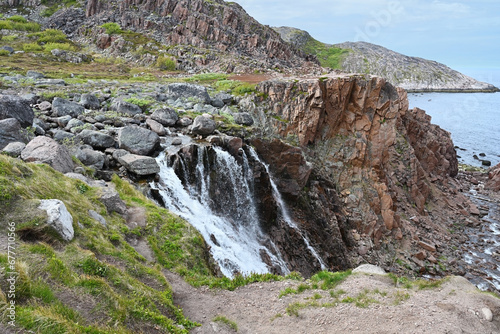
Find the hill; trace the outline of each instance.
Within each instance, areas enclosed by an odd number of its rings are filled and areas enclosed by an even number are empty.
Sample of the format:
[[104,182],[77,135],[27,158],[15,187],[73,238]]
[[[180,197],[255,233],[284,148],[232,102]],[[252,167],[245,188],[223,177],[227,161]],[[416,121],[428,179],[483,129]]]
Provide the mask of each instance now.
[[331,45],[317,41],[305,31],[288,27],[273,28],[278,32],[284,40],[308,54],[315,55],[322,66],[338,69],[347,73],[354,73],[367,74],[384,77],[394,85],[413,92],[428,91],[437,91],[462,92],[467,91],[490,92],[499,91],[493,85],[475,80],[438,62],[415,57],[407,56],[377,45],[365,42],[348,42]]

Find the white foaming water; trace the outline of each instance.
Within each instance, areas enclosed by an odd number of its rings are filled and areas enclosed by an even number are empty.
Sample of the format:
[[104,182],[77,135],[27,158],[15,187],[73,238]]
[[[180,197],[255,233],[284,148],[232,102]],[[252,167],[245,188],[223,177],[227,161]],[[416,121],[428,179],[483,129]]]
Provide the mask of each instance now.
[[264,166],[269,177],[272,189],[273,196],[278,205],[284,220],[288,225],[299,233],[303,239],[307,247],[313,256],[317,259],[321,266],[321,270],[326,270],[327,266],[326,265],[317,252],[310,244],[308,239],[297,226],[291,217],[278,189],[276,185],[271,176],[268,165],[262,161],[260,159],[255,151],[250,146],[249,151],[253,158],[258,161]]
[[[261,252],[266,253],[271,260],[273,266],[279,267],[284,274],[290,273],[287,266],[273,243],[264,236],[260,228],[257,213],[248,182],[248,175],[230,154],[218,148],[214,148],[216,155],[216,168],[220,177],[224,178],[227,189],[215,189],[223,200],[231,199],[235,201],[230,203],[224,202],[223,205],[232,208],[232,216],[217,215],[211,208],[211,201],[209,188],[218,182],[211,182],[211,171],[205,171],[203,160],[206,153],[205,148],[200,148],[198,163],[196,167],[197,186],[189,186],[185,188],[172,167],[167,166],[164,152],[156,159],[160,166],[159,181],[152,183],[152,187],[158,190],[164,202],[166,208],[190,222],[194,227],[198,229],[210,246],[212,255],[219,265],[222,272],[225,276],[232,278],[237,271],[242,274],[259,273],[268,273],[269,269],[262,259]],[[186,179],[188,174],[184,163],[180,160]],[[263,243],[272,245],[272,251],[266,248]]]

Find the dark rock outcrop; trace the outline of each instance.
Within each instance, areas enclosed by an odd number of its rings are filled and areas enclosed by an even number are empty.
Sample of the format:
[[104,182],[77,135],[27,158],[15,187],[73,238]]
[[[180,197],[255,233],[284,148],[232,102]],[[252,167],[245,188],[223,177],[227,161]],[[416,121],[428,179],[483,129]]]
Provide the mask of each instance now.
[[96,149],[105,149],[110,147],[114,147],[116,143],[115,139],[111,136],[107,134],[97,131],[87,130],[83,130],[78,134],[77,138],[86,144],[91,146]]
[[118,136],[118,143],[120,148],[128,151],[131,153],[139,155],[150,155],[159,148],[160,143],[160,139],[158,135],[152,131],[136,126],[128,126],[121,129]]
[[212,134],[215,130],[216,126],[215,122],[211,119],[207,117],[203,116],[197,116],[194,121],[191,129],[194,134],[204,135],[208,135]]
[[34,113],[29,104],[26,100],[20,97],[12,95],[0,95],[0,120],[11,118],[17,119],[22,127],[25,128],[31,126],[33,122],[34,117]]
[[84,112],[84,107],[74,102],[69,101],[65,99],[57,97],[55,97],[52,103],[52,109],[54,116],[67,116],[76,117],[80,115]]
[[170,127],[175,125],[179,119],[179,117],[176,111],[170,108],[161,108],[163,109],[158,109],[154,111],[151,115],[151,119],[163,125],[164,126]]
[[10,143],[17,142],[27,142],[27,136],[22,132],[23,130],[18,120],[14,118],[7,118],[9,119],[0,120],[0,149],[2,149]]
[[144,176],[148,175],[157,174],[160,170],[160,169],[155,159],[150,157],[132,154],[128,154],[123,156],[118,159],[121,164],[129,171],[140,176]]

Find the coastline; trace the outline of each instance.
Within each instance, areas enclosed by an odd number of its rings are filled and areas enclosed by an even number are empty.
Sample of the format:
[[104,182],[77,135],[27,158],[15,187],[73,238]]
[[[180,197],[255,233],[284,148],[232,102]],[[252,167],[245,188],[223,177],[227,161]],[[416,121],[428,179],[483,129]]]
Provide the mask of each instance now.
[[500,92],[500,88],[495,87],[491,89],[462,89],[444,88],[440,89],[432,88],[423,88],[411,89],[407,89],[403,87],[408,93],[493,93]]

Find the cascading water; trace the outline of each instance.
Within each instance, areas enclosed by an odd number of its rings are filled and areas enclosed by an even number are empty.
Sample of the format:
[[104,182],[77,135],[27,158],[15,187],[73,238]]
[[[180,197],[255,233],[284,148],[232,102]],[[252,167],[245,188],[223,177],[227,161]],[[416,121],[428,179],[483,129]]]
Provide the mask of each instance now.
[[[160,166],[159,181],[151,184],[152,188],[158,190],[167,209],[189,221],[192,225],[198,229],[210,246],[212,255],[218,263],[223,274],[228,277],[233,277],[235,273],[248,274],[253,272],[258,273],[269,273],[269,265],[278,269],[284,274],[289,273],[289,269],[271,240],[263,234],[260,227],[256,207],[253,199],[250,169],[246,157],[243,152],[243,166],[239,165],[234,157],[217,147],[205,147],[199,146],[194,178],[190,177],[188,169],[182,158],[177,159],[181,165],[180,171],[184,184],[171,166],[168,165],[165,153],[160,154],[157,159]],[[263,259],[263,254],[272,263],[266,264]],[[211,155],[207,150],[213,150]]]
[[268,165],[262,161],[260,159],[257,154],[253,148],[249,147],[249,151],[251,156],[260,163],[264,166],[267,173],[270,177],[269,178],[272,190],[272,193],[281,213],[283,219],[287,224],[290,227],[297,231],[299,235],[303,238],[304,242],[314,258],[316,258],[320,264],[322,270],[328,269],[326,265],[315,249],[311,246],[309,241],[307,237],[303,234],[291,217],[278,189],[276,184],[271,176]]

